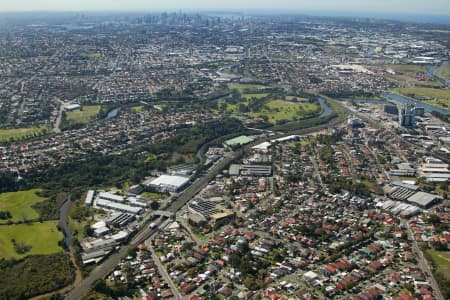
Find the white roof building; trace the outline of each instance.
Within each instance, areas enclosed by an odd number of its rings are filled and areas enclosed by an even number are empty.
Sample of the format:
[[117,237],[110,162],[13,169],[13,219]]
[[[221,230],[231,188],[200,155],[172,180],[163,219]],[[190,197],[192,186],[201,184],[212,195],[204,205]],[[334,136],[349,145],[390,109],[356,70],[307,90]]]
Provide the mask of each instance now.
[[150,186],[155,188],[167,190],[171,192],[176,192],[180,190],[185,187],[188,183],[190,178],[179,176],[161,175],[161,176],[150,182]]

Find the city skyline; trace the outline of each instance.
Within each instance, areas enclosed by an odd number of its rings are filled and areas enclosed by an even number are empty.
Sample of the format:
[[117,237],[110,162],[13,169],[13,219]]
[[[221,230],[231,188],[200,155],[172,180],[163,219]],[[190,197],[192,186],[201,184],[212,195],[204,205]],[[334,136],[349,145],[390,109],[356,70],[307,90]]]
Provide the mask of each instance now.
[[19,0],[17,1],[0,3],[0,12],[29,11],[129,11],[180,10],[252,10],[295,11],[299,12],[304,11],[322,11],[344,13],[368,12],[377,13],[414,14],[445,15],[450,15],[450,2],[443,0],[434,0],[425,2],[420,0],[405,1],[407,0],[389,1],[385,0],[375,1],[371,1],[343,0],[338,2],[330,0],[321,0],[313,2],[307,1],[282,0],[276,2],[264,0],[260,1],[253,0],[241,1],[234,0],[226,1],[207,1],[203,0],[185,1],[178,0],[164,1],[159,0],[150,2],[139,0],[134,0],[130,1],[118,0],[113,2],[104,0],[95,1],[95,2],[85,0],[73,1],[39,0],[37,1],[27,0]]

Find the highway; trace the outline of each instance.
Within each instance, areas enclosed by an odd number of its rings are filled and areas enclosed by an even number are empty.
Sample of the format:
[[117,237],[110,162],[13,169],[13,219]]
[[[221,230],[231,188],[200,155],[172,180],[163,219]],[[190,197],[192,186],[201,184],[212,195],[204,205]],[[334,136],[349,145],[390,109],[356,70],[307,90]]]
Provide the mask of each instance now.
[[[86,278],[66,295],[65,299],[70,300],[75,300],[82,299],[89,291],[97,280],[103,279],[118,265],[121,260],[128,255],[128,250],[143,242],[154,235],[161,224],[161,218],[157,228],[149,229],[147,225],[141,228],[129,244],[124,246],[117,252],[111,255],[100,265],[93,270],[90,275]],[[211,181],[231,163],[235,160],[241,158],[245,152],[255,145],[269,139],[270,138],[263,138],[249,144],[242,148],[231,153],[223,158],[209,169],[206,175],[198,178],[189,187],[179,194],[173,202],[167,206],[165,210],[172,213],[176,213],[185,205]],[[288,133],[281,133],[271,136],[270,139],[288,136],[294,134],[305,134],[323,130],[329,128],[330,124],[323,124],[313,128],[309,128]],[[332,120],[333,126],[337,125],[336,120]]]
[[[117,252],[111,255],[100,265],[92,271],[90,275],[81,282],[82,283],[73,289],[67,294],[65,299],[70,300],[76,300],[81,299],[88,293],[92,286],[97,280],[105,278],[119,263],[122,259],[128,255],[128,249],[135,247],[139,244],[150,238],[156,233],[156,229],[150,229],[145,225],[135,236],[129,244],[128,246],[124,246]],[[211,168],[207,174],[196,181],[179,195],[177,199],[166,208],[166,211],[175,213],[179,210],[200,191],[218,174],[225,168],[235,159],[242,155],[243,151],[239,150],[234,152],[229,156],[224,158]],[[157,223],[160,227],[161,223],[161,219]]]
[[[83,279],[83,281],[66,295],[65,299],[71,300],[75,300],[82,299],[89,291],[93,285],[97,280],[105,278],[119,263],[120,261],[128,255],[128,251],[130,247],[134,247],[155,235],[157,231],[156,228],[150,230],[146,225],[143,229],[136,234],[128,246],[128,247],[125,246],[121,247],[119,251],[114,253],[107,258],[102,264],[95,268],[87,278]],[[162,221],[160,218],[156,223],[160,226]]]

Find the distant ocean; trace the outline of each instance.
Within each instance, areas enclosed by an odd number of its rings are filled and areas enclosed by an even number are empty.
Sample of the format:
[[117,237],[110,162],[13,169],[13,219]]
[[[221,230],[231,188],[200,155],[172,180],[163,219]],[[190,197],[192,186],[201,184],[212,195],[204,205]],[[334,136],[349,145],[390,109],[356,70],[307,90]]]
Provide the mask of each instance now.
[[446,24],[450,24],[450,15],[437,15],[415,14],[387,13],[372,12],[336,11],[308,11],[296,10],[298,11],[290,10],[291,11],[283,10],[252,10],[241,10],[233,12],[232,10],[226,11],[221,11],[209,12],[213,14],[231,16],[242,16],[248,14],[263,14],[261,15],[280,14],[299,15],[323,17],[339,17],[362,18],[367,18],[392,20],[423,23]]
[[75,12],[62,11],[64,12],[52,11],[22,12],[0,12],[0,16],[17,17],[51,15],[69,16],[75,13],[100,14],[104,15],[113,14],[132,14],[151,13],[174,12],[197,13],[202,13],[214,16],[231,17],[239,17],[253,15],[274,15],[278,14],[311,16],[322,17],[336,17],[359,18],[366,18],[390,20],[404,21],[408,22],[427,23],[441,24],[450,25],[450,15],[405,14],[401,13],[362,12],[351,11],[303,10],[267,10],[245,9],[224,9],[218,10],[198,9],[193,8],[189,9],[176,10],[174,9],[164,10],[120,11],[116,10],[94,11],[83,11]]

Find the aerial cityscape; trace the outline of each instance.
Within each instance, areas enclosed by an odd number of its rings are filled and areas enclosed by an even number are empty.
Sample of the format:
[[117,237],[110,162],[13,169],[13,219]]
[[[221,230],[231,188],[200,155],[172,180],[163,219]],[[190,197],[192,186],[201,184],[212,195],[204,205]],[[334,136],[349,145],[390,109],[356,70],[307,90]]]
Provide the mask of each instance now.
[[255,299],[450,300],[450,4],[445,1],[339,1],[264,1],[130,1],[41,1],[19,0],[0,5],[0,300],[7,299],[124,299]]

